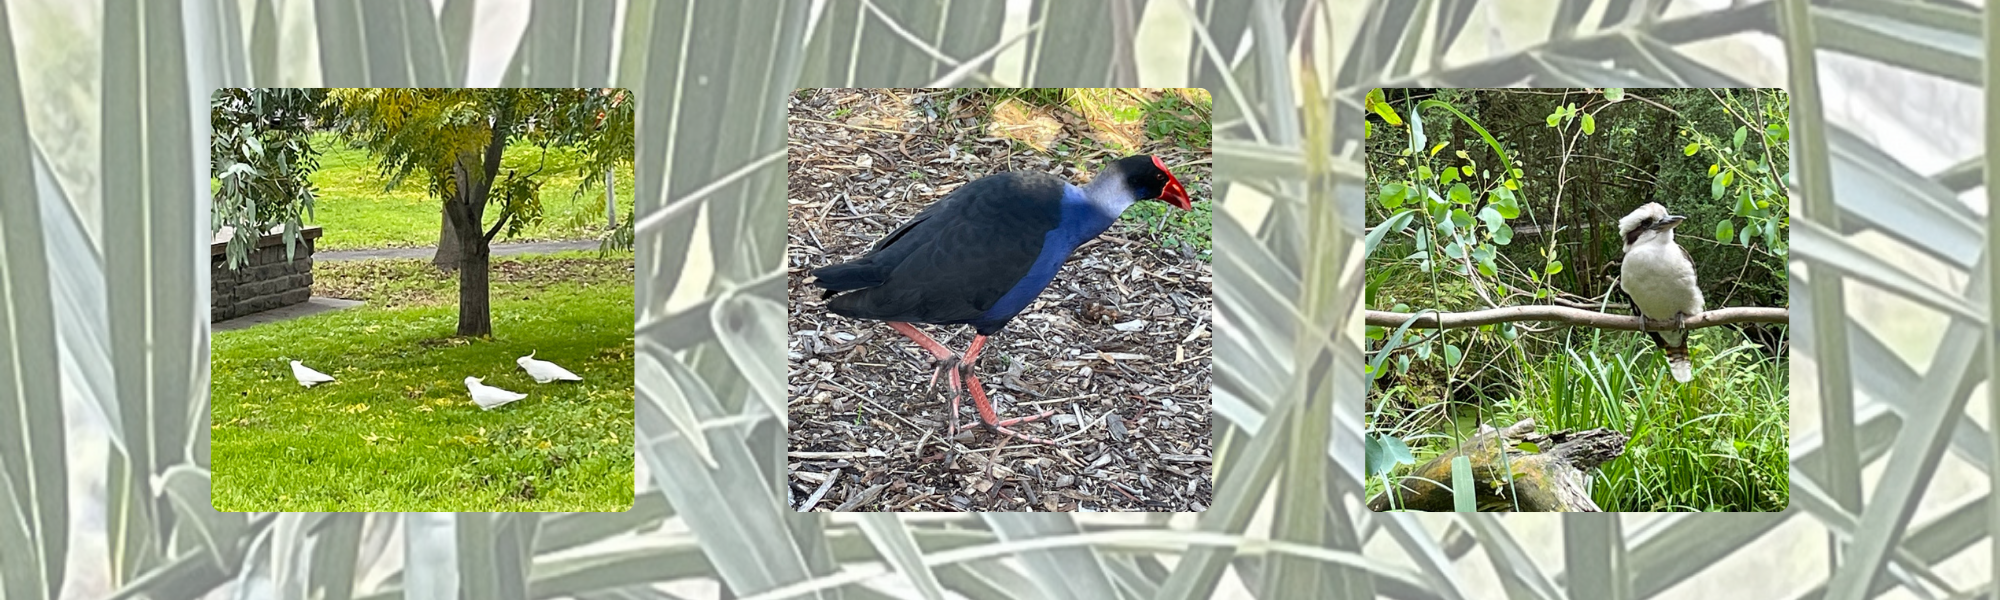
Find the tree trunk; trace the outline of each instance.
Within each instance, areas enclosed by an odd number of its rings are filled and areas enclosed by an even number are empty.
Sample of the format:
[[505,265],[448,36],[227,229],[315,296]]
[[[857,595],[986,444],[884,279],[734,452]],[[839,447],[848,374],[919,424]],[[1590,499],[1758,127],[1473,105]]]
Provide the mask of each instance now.
[[448,272],[458,269],[461,255],[461,245],[448,213],[441,210],[441,225],[438,245],[432,261],[435,266],[442,271]]
[[461,249],[458,265],[459,282],[459,313],[457,335],[467,337],[491,336],[491,326],[489,288],[489,263],[490,247],[476,227],[471,232],[457,236]]

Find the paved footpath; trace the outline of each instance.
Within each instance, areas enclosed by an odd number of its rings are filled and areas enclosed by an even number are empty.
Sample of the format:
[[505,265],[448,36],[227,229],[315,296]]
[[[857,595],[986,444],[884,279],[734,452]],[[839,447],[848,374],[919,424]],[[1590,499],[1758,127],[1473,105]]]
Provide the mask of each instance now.
[[[267,323],[297,318],[362,305],[363,302],[315,296],[303,303],[278,308],[212,324],[212,331],[218,332],[234,330]],[[391,248],[316,252],[313,257],[317,261],[356,260],[382,258],[431,258],[436,253],[436,247],[418,247],[414,248]],[[499,256],[538,253],[548,253],[566,250],[595,250],[601,246],[596,240],[569,240],[567,241],[508,243],[492,244],[491,251],[493,255]]]
[[[313,254],[314,261],[328,261],[391,258],[420,258],[429,259],[435,255],[436,247],[424,247],[368,249],[340,251],[318,251]],[[597,250],[601,244],[595,240],[568,240],[564,241],[504,243],[491,244],[491,255],[496,256],[549,253],[567,250]]]

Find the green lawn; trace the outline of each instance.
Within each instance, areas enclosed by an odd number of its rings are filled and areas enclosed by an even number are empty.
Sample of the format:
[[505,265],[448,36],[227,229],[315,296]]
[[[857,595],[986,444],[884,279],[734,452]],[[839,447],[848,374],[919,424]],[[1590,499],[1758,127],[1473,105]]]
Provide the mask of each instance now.
[[[416,259],[325,262],[315,264],[316,294],[367,299],[366,306],[214,335],[212,358],[212,413],[213,505],[221,511],[624,511],[634,499],[632,254],[570,253],[494,258],[492,291],[493,339],[455,339],[457,282]],[[537,385],[513,360],[531,351],[582,376],[583,382]],[[525,399],[485,412],[472,403],[462,379],[479,376],[488,384],[530,395]],[[310,388],[297,386],[286,359],[297,359],[339,380]]]
[[[385,191],[388,180],[381,177],[375,159],[364,149],[350,148],[329,133],[312,137],[313,146],[321,151],[320,167],[311,178],[318,191],[313,212],[306,222],[320,225],[325,233],[316,246],[324,250],[435,246],[440,228],[440,201],[429,196],[421,176],[413,176]],[[549,177],[541,192],[542,216],[516,238],[495,237],[495,242],[593,238],[603,231],[606,222],[601,172],[590,191],[578,194],[579,176]],[[543,150],[538,147],[516,143],[504,152],[505,167],[529,173],[543,164]],[[614,175],[620,221],[624,220],[633,208],[632,167],[624,166]],[[546,169],[552,171],[575,162],[578,155],[564,148],[549,149]],[[485,224],[489,228],[498,217],[497,205],[489,208]]]

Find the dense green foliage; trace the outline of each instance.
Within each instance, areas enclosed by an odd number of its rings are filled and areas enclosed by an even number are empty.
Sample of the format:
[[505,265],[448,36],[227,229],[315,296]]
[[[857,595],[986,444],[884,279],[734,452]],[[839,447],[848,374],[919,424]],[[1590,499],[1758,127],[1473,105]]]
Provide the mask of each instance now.
[[311,176],[319,166],[320,151],[308,141],[313,131],[330,116],[325,109],[325,90],[313,89],[267,89],[223,88],[211,95],[210,167],[213,181],[211,229],[234,228],[226,251],[231,268],[243,263],[254,240],[273,226],[282,224],[288,252],[295,247],[301,217],[312,212],[316,191]]
[[[1788,98],[1781,90],[1599,90],[1377,90],[1368,96],[1367,307],[1376,310],[1456,312],[1511,305],[1562,304],[1627,314],[1629,301],[1615,285],[1623,246],[1616,220],[1648,201],[1688,217],[1675,239],[1694,257],[1707,306],[1787,306]],[[1593,495],[1606,510],[1781,510],[1786,504],[1788,389],[1785,328],[1749,325],[1701,329],[1691,336],[1697,381],[1684,386],[1667,381],[1664,361],[1643,336],[1539,323],[1506,323],[1457,331],[1369,327],[1370,430],[1408,442],[1418,463],[1456,444],[1482,423],[1501,425],[1532,416],[1543,430],[1608,427],[1631,435],[1624,457],[1607,465]]]
[[[312,137],[313,147],[321,151],[320,166],[311,177],[317,193],[313,217],[317,222],[331,225],[315,243],[318,250],[429,246],[439,243],[438,202],[421,185],[407,181],[393,188],[380,173],[376,161],[365,149],[353,148],[331,134],[321,133]],[[574,165],[586,159],[577,147],[552,147],[545,152],[536,146],[516,145],[504,151],[503,168],[530,168],[546,159],[555,173],[539,191],[543,218],[504,238],[510,241],[539,241],[602,236],[607,212],[601,190],[586,187],[601,187],[603,173],[583,174]],[[633,204],[633,171],[629,165],[615,169],[615,193],[620,224],[628,223]]]
[[[563,173],[580,176],[586,189],[594,179],[590,175],[630,164],[634,156],[632,103],[621,101],[623,92],[588,89],[344,89],[331,92],[342,111],[340,133],[377,156],[381,174],[395,183],[413,174],[420,175],[430,195],[445,201],[454,221],[480,225],[488,200],[500,205],[486,239],[503,230],[513,236],[541,218],[540,189],[548,177]],[[502,170],[504,150],[517,140],[546,150],[553,146],[579,147],[583,160],[525,165]]]

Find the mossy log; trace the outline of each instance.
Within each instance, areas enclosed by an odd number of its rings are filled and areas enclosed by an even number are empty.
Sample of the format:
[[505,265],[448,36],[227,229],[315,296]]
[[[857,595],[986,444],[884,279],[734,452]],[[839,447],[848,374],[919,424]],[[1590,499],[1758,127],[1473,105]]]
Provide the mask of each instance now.
[[1545,435],[1536,433],[1534,420],[1526,419],[1499,430],[1482,424],[1481,431],[1452,450],[1429,461],[1396,481],[1400,493],[1393,503],[1387,492],[1368,501],[1372,510],[1454,511],[1451,462],[1461,454],[1470,460],[1478,511],[1504,512],[1517,510],[1531,512],[1602,512],[1586,491],[1590,469],[1621,455],[1628,439],[1624,434],[1601,428],[1578,432],[1563,431]]

